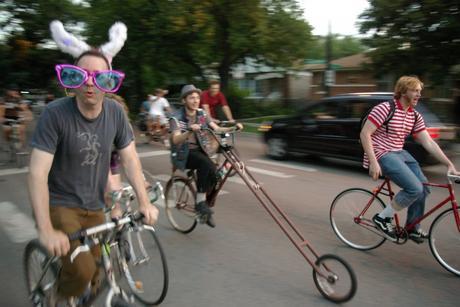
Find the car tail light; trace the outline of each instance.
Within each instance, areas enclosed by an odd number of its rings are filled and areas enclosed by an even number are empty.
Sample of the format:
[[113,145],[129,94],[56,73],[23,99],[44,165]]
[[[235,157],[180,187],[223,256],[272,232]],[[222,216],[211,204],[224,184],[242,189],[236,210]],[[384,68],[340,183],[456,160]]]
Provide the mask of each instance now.
[[270,130],[271,130],[272,126],[270,122],[266,122],[262,123],[258,128],[258,131],[261,132],[266,132]]
[[433,140],[437,140],[440,136],[440,128],[433,127],[429,127],[428,126],[427,131]]

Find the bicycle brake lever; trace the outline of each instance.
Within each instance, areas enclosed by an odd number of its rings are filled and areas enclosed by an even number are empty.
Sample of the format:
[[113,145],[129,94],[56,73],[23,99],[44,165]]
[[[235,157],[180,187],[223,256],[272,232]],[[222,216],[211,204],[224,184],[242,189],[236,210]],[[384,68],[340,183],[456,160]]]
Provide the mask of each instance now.
[[74,259],[82,252],[86,252],[90,251],[90,247],[87,245],[82,245],[78,247],[72,252],[72,253],[70,257],[70,262],[73,263]]

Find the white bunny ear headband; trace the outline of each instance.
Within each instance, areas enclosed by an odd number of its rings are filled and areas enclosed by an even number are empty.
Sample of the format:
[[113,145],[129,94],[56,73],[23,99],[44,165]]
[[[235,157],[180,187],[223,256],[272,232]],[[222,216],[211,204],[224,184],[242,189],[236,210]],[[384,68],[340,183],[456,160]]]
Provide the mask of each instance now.
[[[50,25],[50,29],[54,40],[58,46],[62,51],[71,55],[75,58],[77,58],[83,53],[91,49],[91,47],[85,42],[79,39],[65,30],[62,23],[57,20],[53,20]],[[109,42],[101,45],[98,49],[108,60],[111,63],[116,54],[121,50],[127,38],[127,28],[125,24],[121,22],[115,22],[109,30]]]

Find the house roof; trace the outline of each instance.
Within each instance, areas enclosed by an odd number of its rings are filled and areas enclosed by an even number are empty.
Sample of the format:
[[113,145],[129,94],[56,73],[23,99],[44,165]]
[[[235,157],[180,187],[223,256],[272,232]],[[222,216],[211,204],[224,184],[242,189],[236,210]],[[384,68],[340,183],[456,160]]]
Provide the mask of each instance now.
[[[353,55],[341,58],[331,61],[331,65],[334,70],[346,70],[358,68],[361,68],[363,64],[371,63],[371,59],[366,55],[368,54],[364,52]],[[326,64],[307,64],[302,67],[306,70],[315,71],[321,71],[326,69]]]

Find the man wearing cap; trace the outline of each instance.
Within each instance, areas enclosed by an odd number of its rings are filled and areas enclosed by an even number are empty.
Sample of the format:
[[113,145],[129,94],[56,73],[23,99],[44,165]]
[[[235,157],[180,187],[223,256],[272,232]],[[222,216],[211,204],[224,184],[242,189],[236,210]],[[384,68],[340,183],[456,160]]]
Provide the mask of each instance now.
[[[206,201],[206,192],[213,188],[216,182],[216,167],[207,154],[206,149],[208,142],[206,135],[202,129],[210,127],[212,129],[219,132],[225,132],[230,131],[234,128],[222,128],[210,120],[210,118],[205,111],[199,108],[201,90],[192,85],[186,85],[182,88],[180,99],[184,106],[177,111],[170,119],[171,143],[171,158],[174,167],[181,170],[192,169],[197,171],[197,192],[195,209],[201,216],[201,221],[212,227],[216,227],[212,216],[213,212],[209,207]],[[242,124],[236,124],[237,129],[242,129]]]

